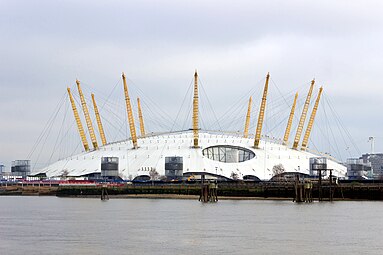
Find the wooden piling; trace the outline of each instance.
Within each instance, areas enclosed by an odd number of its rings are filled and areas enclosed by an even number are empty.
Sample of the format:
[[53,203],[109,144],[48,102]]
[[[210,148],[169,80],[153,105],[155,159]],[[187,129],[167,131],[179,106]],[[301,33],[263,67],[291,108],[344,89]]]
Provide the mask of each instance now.
[[218,186],[219,185],[215,182],[213,183],[207,182],[209,183],[203,183],[201,180],[201,190],[199,200],[200,201],[205,203],[210,202],[217,202],[218,200],[217,192]]
[[103,185],[101,191],[101,199],[102,201],[109,200],[109,196],[107,190],[107,185]]
[[319,169],[318,172],[319,176],[318,181],[318,200],[321,201],[322,201],[322,169]]
[[302,186],[300,182],[299,175],[296,175],[295,180],[295,186],[294,184],[295,192],[295,199],[294,197],[293,201],[298,203],[303,202],[303,195]]
[[299,175],[296,175],[294,187],[295,189],[295,197],[293,200],[293,202],[298,202],[296,203],[304,202],[309,203],[313,202],[312,194],[312,190],[313,186],[310,180],[300,180]]

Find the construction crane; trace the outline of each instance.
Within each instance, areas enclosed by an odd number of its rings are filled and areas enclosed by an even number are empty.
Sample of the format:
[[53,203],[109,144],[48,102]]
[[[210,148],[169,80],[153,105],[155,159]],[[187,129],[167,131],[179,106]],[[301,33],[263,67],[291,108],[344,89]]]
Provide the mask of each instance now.
[[128,87],[126,82],[126,78],[124,73],[122,73],[122,76],[124,88],[125,97],[127,113],[128,115],[128,119],[130,130],[132,141],[134,149],[136,149],[138,148],[137,143],[137,139],[136,130],[135,126],[134,121],[130,99],[128,91]]
[[193,123],[193,140],[194,148],[199,148],[199,144],[198,141],[199,137],[198,128],[198,76],[197,71],[196,69],[194,76],[194,88],[193,107],[193,115],[192,119]]
[[98,148],[98,146],[94,130],[87,106],[85,101],[84,96],[81,89],[80,82],[79,80],[76,80],[76,82],[81,101],[82,107],[86,121],[87,126],[88,128],[92,143],[94,149],[97,150]]
[[313,89],[315,82],[314,78],[311,82],[311,85],[307,96],[306,99],[302,112],[297,130],[292,149],[297,149],[303,129],[303,128],[307,114],[308,109],[310,102]]
[[84,131],[83,126],[81,122],[79,114],[72,95],[71,92],[70,88],[68,87],[67,89],[70,100],[72,107],[72,108],[77,125],[80,136],[84,147],[85,151],[89,151],[89,147],[86,136]]
[[93,92],[91,95],[94,109],[97,123],[98,124],[98,128],[102,142],[103,145],[106,145],[107,143],[103,127],[101,120],[101,118],[98,109]]
[[285,132],[283,141],[283,145],[287,145],[291,129],[293,119],[295,111],[297,99],[298,97],[298,93],[296,93],[295,96],[294,100],[289,117],[287,126]]
[[145,137],[145,130],[143,118],[141,106],[140,102],[140,98],[137,98],[138,111],[139,115],[139,119],[140,127],[141,137]]
[[248,108],[246,117],[244,133],[244,138],[248,138],[248,134],[250,122],[250,118],[252,103],[252,97],[250,97],[249,100],[248,104]]
[[304,137],[301,148],[301,150],[306,150],[307,148],[308,142],[312,129],[316,114],[321,96],[323,90],[322,86],[319,90],[319,92],[310,117],[309,121]]
[[255,148],[259,149],[259,145],[260,141],[262,128],[264,119],[264,115],[266,106],[266,102],[268,90],[269,76],[270,78],[269,72],[266,77],[266,80],[264,88],[263,95],[260,108],[257,125],[255,138],[254,141],[254,148]]

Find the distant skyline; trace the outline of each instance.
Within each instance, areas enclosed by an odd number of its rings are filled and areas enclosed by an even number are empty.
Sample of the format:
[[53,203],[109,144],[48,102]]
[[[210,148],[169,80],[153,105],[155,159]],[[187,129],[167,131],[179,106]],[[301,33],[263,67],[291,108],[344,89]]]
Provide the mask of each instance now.
[[[0,1],[0,71],[0,163],[9,167],[12,160],[27,158],[53,111],[66,92],[66,86],[74,87],[76,77],[83,82],[87,93],[94,87],[100,105],[117,83],[121,82],[121,72],[125,72],[133,85],[131,94],[144,93],[171,116],[176,116],[196,68],[211,103],[218,115],[257,85],[261,91],[263,85],[260,83],[268,71],[281,93],[290,93],[292,89],[300,87],[300,99],[304,98],[308,88],[301,87],[315,77],[318,89],[322,85],[342,121],[362,153],[370,152],[369,137],[375,137],[375,152],[383,152],[383,113],[383,78],[381,74],[383,67],[383,18],[381,14],[383,2],[376,1],[203,1]],[[49,158],[52,149],[42,150],[41,158]],[[148,128],[155,132],[156,125],[148,123]],[[73,122],[72,113],[68,113],[68,124]],[[339,146],[340,153],[345,154],[346,147]],[[361,156],[353,150],[352,157]],[[258,107],[259,101],[255,100],[254,106]],[[258,114],[252,114],[253,122]],[[296,132],[292,130],[291,141]]]

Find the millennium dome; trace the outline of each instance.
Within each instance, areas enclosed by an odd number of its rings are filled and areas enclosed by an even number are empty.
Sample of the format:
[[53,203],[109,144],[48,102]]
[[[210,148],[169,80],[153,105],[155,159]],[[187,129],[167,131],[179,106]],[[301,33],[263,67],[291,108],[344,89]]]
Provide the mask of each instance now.
[[312,159],[320,159],[326,163],[320,167],[332,170],[332,174],[339,177],[346,177],[346,167],[330,156],[325,154],[311,152],[307,146],[314,123],[316,111],[319,104],[322,88],[319,91],[310,115],[308,111],[311,100],[314,82],[312,81],[299,121],[298,127],[293,142],[289,142],[292,127],[291,123],[295,112],[296,96],[288,119],[284,137],[279,139],[269,137],[262,134],[262,129],[266,108],[266,103],[268,91],[269,73],[266,77],[261,104],[259,110],[255,134],[249,134],[249,126],[251,99],[250,97],[244,132],[231,132],[208,130],[202,130],[199,126],[199,109],[198,75],[195,71],[194,79],[193,112],[191,121],[193,125],[191,129],[185,130],[146,134],[141,108],[138,100],[139,123],[141,136],[137,134],[127,83],[124,74],[122,76],[124,88],[127,116],[129,121],[130,137],[125,140],[114,142],[106,142],[101,119],[93,96],[94,109],[102,144],[98,144],[93,126],[79,81],[77,85],[83,111],[91,140],[92,150],[90,147],[76,105],[69,88],[68,92],[77,126],[84,150],[78,154],[67,157],[38,170],[34,174],[54,178],[65,176],[75,178],[99,178],[104,176],[108,169],[108,162],[113,164],[114,175],[125,180],[134,180],[139,178],[150,179],[158,179],[164,177],[185,177],[206,175],[217,178],[230,179],[249,179],[270,180],[276,173],[276,169],[286,173],[294,173],[308,175],[313,174]]

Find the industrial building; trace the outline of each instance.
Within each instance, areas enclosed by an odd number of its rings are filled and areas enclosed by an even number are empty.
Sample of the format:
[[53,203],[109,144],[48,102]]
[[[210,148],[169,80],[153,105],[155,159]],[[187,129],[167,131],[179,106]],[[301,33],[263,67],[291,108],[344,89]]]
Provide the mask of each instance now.
[[347,160],[347,175],[348,179],[353,180],[358,180],[367,179],[368,177],[372,177],[371,173],[372,173],[371,163],[365,161],[361,158],[351,158]]
[[380,178],[383,177],[383,153],[366,153],[368,154],[364,154],[359,158],[363,160],[363,162],[371,165],[372,177],[376,178]]
[[5,165],[4,165],[0,163],[0,180],[2,178],[3,174],[5,171]]

